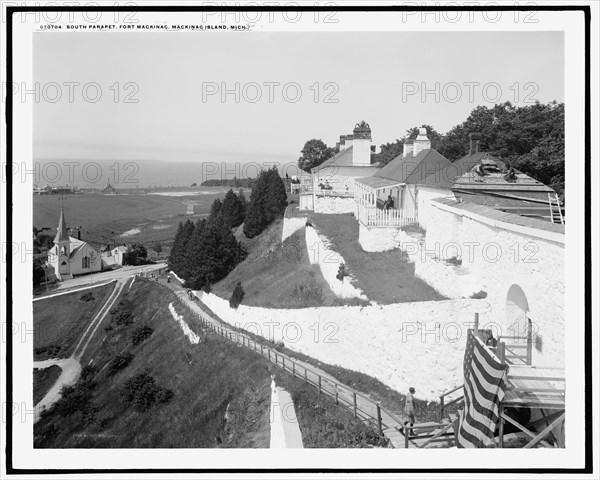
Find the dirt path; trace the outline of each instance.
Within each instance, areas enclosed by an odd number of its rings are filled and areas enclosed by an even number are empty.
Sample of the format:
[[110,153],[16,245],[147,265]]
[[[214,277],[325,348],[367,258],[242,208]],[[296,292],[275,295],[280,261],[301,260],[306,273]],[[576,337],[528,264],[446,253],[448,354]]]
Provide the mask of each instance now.
[[55,365],[61,368],[61,374],[55,383],[50,389],[39,403],[34,406],[34,422],[38,421],[42,412],[56,402],[60,397],[60,393],[63,386],[71,385],[77,381],[81,372],[81,366],[78,360],[71,358],[62,359],[49,359],[42,361],[34,362],[34,369],[44,369],[49,367]]
[[102,322],[120,295],[127,282],[130,278],[125,279],[118,279],[109,297],[85,330],[75,348],[71,357],[64,359],[50,359],[42,361],[34,362],[34,369],[43,369],[55,365],[61,367],[61,374],[55,383],[39,403],[34,408],[34,423],[38,421],[42,412],[50,407],[61,398],[61,389],[65,386],[73,385],[79,379],[82,368],[80,361],[88,345]]

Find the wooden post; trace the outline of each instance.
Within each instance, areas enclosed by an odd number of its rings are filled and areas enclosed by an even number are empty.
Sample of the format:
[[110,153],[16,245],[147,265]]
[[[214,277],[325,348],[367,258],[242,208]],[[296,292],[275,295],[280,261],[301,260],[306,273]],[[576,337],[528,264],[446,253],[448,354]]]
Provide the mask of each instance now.
[[499,448],[503,448],[503,447],[504,424],[505,422],[503,418],[504,408],[501,404],[500,409],[499,422],[499,429],[498,446]]
[[382,421],[381,410],[380,402],[379,401],[376,405],[377,411],[377,419],[378,427],[380,435],[384,436],[383,435]]
[[440,399],[439,419],[440,422],[443,421],[444,409],[444,404],[445,398],[443,395],[439,397]]
[[292,361],[292,373],[294,377],[296,376],[295,369],[295,362]]
[[455,419],[453,428],[454,440],[455,443],[454,444],[456,447],[458,444],[458,436],[460,425],[460,416]]
[[353,410],[354,416],[356,419],[357,415],[357,399],[356,392],[353,392]]
[[272,350],[268,349],[268,360],[271,361],[271,351]]
[[285,372],[285,356],[282,355],[282,366]]
[[505,342],[502,341],[497,343],[497,354],[499,359],[502,364],[505,364]]
[[406,423],[403,430],[403,433],[405,441],[405,448],[408,449],[409,447],[409,438],[408,429],[406,425]]
[[321,394],[322,388],[322,379],[320,375],[318,377],[318,393]]
[[263,356],[263,345],[262,344],[260,345],[261,351],[261,356]]
[[478,312],[474,314],[474,332],[475,336],[479,337],[479,314]]
[[335,392],[335,403],[337,404],[339,403],[338,398],[338,385],[336,384],[334,384]]
[[530,320],[528,320],[527,331],[527,338],[526,363],[529,366],[533,365],[532,364],[532,324]]
[[305,383],[308,384],[307,370],[305,366],[304,371],[304,375]]
[[275,365],[278,365],[278,358],[276,350],[274,353],[275,353]]

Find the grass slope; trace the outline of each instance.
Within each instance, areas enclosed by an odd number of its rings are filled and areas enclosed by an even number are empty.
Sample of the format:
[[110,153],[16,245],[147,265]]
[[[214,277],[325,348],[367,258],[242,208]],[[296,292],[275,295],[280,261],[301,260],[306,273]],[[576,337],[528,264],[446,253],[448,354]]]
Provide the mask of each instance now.
[[[269,367],[260,357],[216,336],[209,335],[205,341],[195,345],[190,343],[169,311],[169,303],[179,301],[169,290],[144,279],[138,279],[124,299],[132,312],[133,323],[97,333],[104,339],[90,354],[95,371],[92,378],[95,385],[83,406],[69,415],[61,415],[58,410],[60,402],[35,425],[35,446],[39,448],[193,448],[227,446],[229,441],[226,435],[224,415],[228,405],[253,405],[259,417],[263,414],[268,401]],[[160,388],[171,389],[174,397],[167,403],[155,405],[145,412],[140,412],[125,401],[121,393],[127,381],[143,371],[152,376]],[[138,345],[134,345],[131,340],[132,331],[144,325],[153,329],[152,334]],[[111,372],[111,364],[118,355],[122,358],[129,354],[131,361],[120,370]],[[190,325],[194,322],[187,310],[178,302],[176,308]],[[243,433],[251,437],[254,432],[248,422],[242,421]],[[246,410],[238,408],[233,415],[250,416]],[[260,429],[260,422],[253,425],[256,430]]]
[[356,279],[357,286],[363,290],[369,299],[381,304],[421,301],[441,300],[445,298],[429,285],[414,275],[414,265],[404,260],[402,256],[398,250],[376,253],[364,252],[358,241],[359,225],[355,218],[350,214],[310,214],[311,220],[322,234],[326,235],[332,243],[332,248],[342,255],[347,266]]
[[245,292],[242,304],[270,308],[299,308],[351,304],[355,301],[338,299],[325,281],[318,265],[311,265],[306,247],[304,227],[282,242],[271,243],[272,232],[267,232],[267,240],[254,242],[250,247],[248,258],[240,264],[224,279],[213,286],[212,293],[226,299],[230,298],[237,282],[241,282]]
[[[112,283],[104,286],[45,299],[40,299],[33,303],[34,335],[34,360],[41,360],[49,358],[68,358],[72,353],[75,345],[81,336],[85,328],[97,313],[112,290],[114,286]],[[93,293],[93,300],[85,302],[80,300],[81,296],[89,292]]]
[[33,401],[35,405],[40,402],[54,384],[61,374],[61,368],[55,365],[53,365],[44,369],[33,369]]

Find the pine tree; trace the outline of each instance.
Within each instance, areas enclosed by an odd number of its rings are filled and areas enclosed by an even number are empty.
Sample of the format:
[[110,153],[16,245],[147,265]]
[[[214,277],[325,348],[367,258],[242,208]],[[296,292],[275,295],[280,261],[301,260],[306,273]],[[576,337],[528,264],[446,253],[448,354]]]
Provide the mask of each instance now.
[[244,208],[238,196],[230,189],[225,196],[221,206],[220,214],[222,221],[229,224],[233,228],[237,227],[243,223],[244,219]]
[[283,214],[287,205],[287,196],[284,183],[275,166],[271,169],[261,172],[258,178],[254,183],[244,223],[244,234],[249,238],[253,238],[259,234],[279,216]]
[[185,268],[187,245],[194,231],[194,225],[189,219],[184,223],[180,222],[178,228],[171,250],[168,261],[169,268],[177,274],[181,276],[184,269]]
[[221,212],[222,208],[222,204],[221,200],[217,198],[218,199],[215,199],[211,207],[210,214],[210,218],[213,219],[217,219],[219,216]]

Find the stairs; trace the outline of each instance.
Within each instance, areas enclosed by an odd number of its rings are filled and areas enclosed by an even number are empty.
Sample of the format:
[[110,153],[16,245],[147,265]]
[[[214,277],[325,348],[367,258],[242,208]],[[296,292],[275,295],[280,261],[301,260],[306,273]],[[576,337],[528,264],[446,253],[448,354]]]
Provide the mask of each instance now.
[[413,435],[410,435],[407,440],[404,430],[397,430],[395,433],[388,430],[383,432],[391,441],[395,448],[447,448],[456,444],[456,437],[459,420],[462,410],[457,413],[451,413],[440,422],[427,422],[413,425]]
[[550,212],[550,219],[552,223],[560,224],[564,224],[564,217],[562,213],[562,209],[560,203],[560,201],[557,194],[555,192],[554,194],[548,193],[548,200]]

